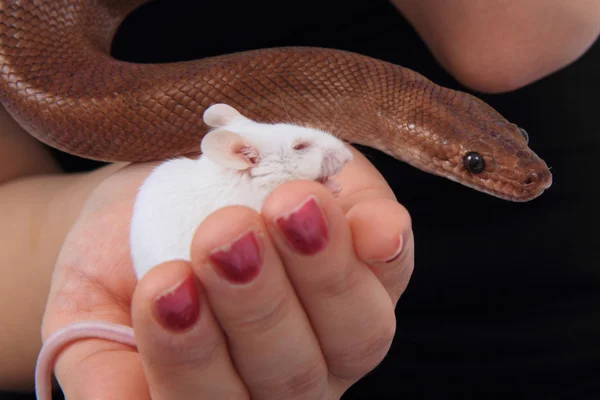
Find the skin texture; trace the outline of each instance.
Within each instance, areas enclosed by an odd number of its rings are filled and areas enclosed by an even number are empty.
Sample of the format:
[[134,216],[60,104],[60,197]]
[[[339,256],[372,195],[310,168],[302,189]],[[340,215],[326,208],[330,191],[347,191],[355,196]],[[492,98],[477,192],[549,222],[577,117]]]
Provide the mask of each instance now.
[[600,0],[565,1],[561,0],[499,0],[495,1],[481,0],[392,0],[393,4],[403,13],[421,36],[438,61],[465,86],[480,92],[497,93],[515,90],[540,79],[565,67],[580,57],[597,38],[600,31]]
[[567,1],[559,0],[540,1],[536,0],[451,0],[447,1],[427,0],[392,0],[393,4],[407,17],[440,63],[464,85],[479,92],[500,93],[517,89],[536,81],[563,68],[579,58],[598,37],[600,30],[600,0]]
[[[0,333],[0,348],[2,363],[0,367],[0,386],[5,389],[30,391],[33,385],[34,360],[40,348],[39,326],[46,302],[47,289],[60,247],[77,218],[86,218],[90,208],[80,215],[86,200],[97,203],[101,194],[107,190],[103,203],[114,201],[113,186],[102,184],[105,180],[113,181],[114,172],[123,166],[114,165],[89,173],[64,176],[38,141],[34,140],[0,108],[0,174],[3,178],[0,188],[0,220],[9,222],[0,224],[0,248],[4,256],[1,264],[3,289],[0,293],[0,304],[9,305],[3,308],[3,328],[19,326],[19,332],[5,330]],[[455,62],[452,72],[476,91],[515,90],[515,81],[525,83],[541,78],[540,71],[554,71],[567,64],[594,39],[600,21],[590,19],[598,9],[597,5],[580,2],[553,2],[550,8],[547,0],[538,1],[515,1],[512,6],[523,5],[525,15],[540,17],[521,22],[513,15],[509,18],[498,18],[492,31],[489,22],[483,23],[482,9],[469,10],[470,1],[463,2],[470,18],[446,18],[447,12],[436,12],[439,1],[427,7],[435,24],[420,24],[419,31],[438,59],[444,55],[463,62]],[[188,271],[185,266],[169,270],[167,265],[162,275],[140,287],[139,309],[143,309],[145,301]],[[357,251],[363,259],[374,256],[371,252],[386,252],[379,241],[365,242],[375,236],[370,229],[374,226],[364,223],[359,231],[365,234]],[[146,325],[139,325],[135,330],[156,348],[151,358],[169,354],[164,340],[171,336],[167,333],[157,337]],[[79,380],[82,387],[85,377],[93,383],[95,378],[89,367],[79,371],[84,377],[75,377],[83,359],[75,356],[65,361],[66,368],[76,372],[72,380]],[[354,218],[379,218],[383,224],[388,220],[387,209],[373,215],[366,212],[374,209],[356,206],[353,212]],[[483,46],[482,38],[489,37],[499,30],[512,33],[517,25],[521,30],[518,35],[502,35],[494,46]],[[565,11],[572,17],[555,20],[547,18],[549,8]],[[420,2],[403,2],[402,11],[409,17]],[[112,363],[119,365],[121,354],[112,358],[107,356],[90,364]],[[372,167],[366,160],[354,173],[368,176]],[[43,237],[41,245],[32,250],[28,245],[34,237]],[[402,50],[402,38],[390,38],[390,45]],[[118,296],[109,299],[122,307],[129,307],[125,300]],[[556,32],[569,31],[569,42],[556,45],[558,39],[567,37]],[[61,201],[30,202],[23,199],[32,198],[46,199],[55,197]],[[108,229],[98,231],[99,225],[94,225],[100,238],[110,238]],[[551,23],[554,29],[537,32],[537,25]],[[491,67],[485,58],[504,54]],[[88,309],[75,304],[70,312],[76,314]],[[497,2],[488,2],[487,7],[498,12]],[[535,51],[526,51],[521,45],[528,42]],[[31,289],[34,281],[42,286],[40,290]],[[454,39],[464,37],[460,46],[455,45]],[[572,30],[572,21],[576,21],[579,29]],[[98,242],[94,243],[86,252],[92,252]],[[369,189],[359,195],[368,198]],[[378,181],[382,188],[388,187],[384,181]],[[386,190],[376,191],[386,198]],[[446,31],[435,28],[442,23]],[[101,219],[101,208],[95,218]],[[102,398],[103,394],[96,392],[96,398]],[[419,21],[412,20],[413,25],[419,26]],[[66,247],[73,241],[72,234]],[[156,369],[155,376],[160,376],[160,371]],[[159,278],[166,280],[164,287]],[[23,157],[26,153],[36,157]],[[120,243],[113,243],[118,250]],[[181,365],[178,370],[186,372]],[[539,58],[539,53],[548,54]],[[499,73],[509,70],[510,74]],[[145,385],[139,389],[143,393]]]
[[[201,120],[203,112],[213,103],[227,103],[257,122],[289,122],[322,129],[350,142],[373,147],[424,171],[447,177],[475,189],[512,201],[528,201],[540,195],[553,181],[545,162],[528,148],[517,127],[480,100],[468,94],[440,87],[416,72],[365,56],[337,50],[314,48],[288,48],[256,50],[187,62],[163,64],[130,64],[111,59],[108,54],[110,39],[121,21],[138,2],[125,3],[100,2],[96,5],[84,0],[72,0],[67,8],[64,3],[48,2],[34,6],[30,3],[11,3],[3,9],[7,17],[0,26],[0,48],[4,55],[0,60],[0,99],[15,118],[33,135],[52,146],[85,157],[114,161],[144,161],[194,152],[208,127]],[[463,159],[470,152],[477,152],[484,157],[487,166],[482,173],[474,174],[464,168]],[[34,21],[41,31],[52,31],[53,40],[49,41],[32,28]]]

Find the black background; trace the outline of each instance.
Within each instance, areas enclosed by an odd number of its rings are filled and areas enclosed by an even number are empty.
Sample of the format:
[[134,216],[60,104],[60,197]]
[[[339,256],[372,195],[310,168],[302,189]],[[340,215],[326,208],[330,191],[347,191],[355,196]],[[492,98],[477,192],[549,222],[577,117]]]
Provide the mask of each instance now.
[[[599,128],[600,44],[596,44],[576,63],[551,76],[515,92],[499,95],[478,95],[513,122],[529,131],[531,147],[552,167],[554,185],[538,199],[528,203],[512,203],[490,197],[444,179],[424,173],[373,150],[361,148],[381,172],[412,215],[416,244],[416,267],[411,283],[397,306],[398,329],[394,344],[383,364],[349,390],[343,399],[600,399],[600,264],[598,260],[598,207],[600,199],[598,185]],[[158,1],[141,7],[128,18],[116,36],[112,54],[119,59],[138,62],[161,62],[187,60],[248,49],[295,45],[306,45],[344,49],[379,58],[414,69],[442,85],[465,90],[437,64],[422,41],[395,8],[385,0],[372,0],[360,2],[309,0],[299,2],[267,1],[226,2]],[[98,164],[54,152],[67,170],[90,169]]]

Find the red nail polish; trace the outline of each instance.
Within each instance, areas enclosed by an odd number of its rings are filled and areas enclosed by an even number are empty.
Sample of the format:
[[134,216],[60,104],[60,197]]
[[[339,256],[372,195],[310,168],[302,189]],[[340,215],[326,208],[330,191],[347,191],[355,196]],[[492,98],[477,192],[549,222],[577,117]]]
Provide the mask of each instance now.
[[200,311],[200,302],[194,276],[190,276],[173,288],[158,297],[155,302],[155,311],[162,325],[168,329],[174,331],[182,331],[192,326],[198,320]]
[[215,264],[216,270],[219,275],[231,282],[240,284],[249,282],[258,275],[262,262],[261,254],[258,242],[254,233],[251,231],[242,236],[226,247],[212,252],[209,256],[210,260]]
[[315,198],[312,195],[308,200],[303,203],[289,215],[283,217],[279,217],[276,221],[277,225],[290,243],[298,252],[309,255],[314,254],[325,248],[328,238],[328,232],[325,220],[320,208]]

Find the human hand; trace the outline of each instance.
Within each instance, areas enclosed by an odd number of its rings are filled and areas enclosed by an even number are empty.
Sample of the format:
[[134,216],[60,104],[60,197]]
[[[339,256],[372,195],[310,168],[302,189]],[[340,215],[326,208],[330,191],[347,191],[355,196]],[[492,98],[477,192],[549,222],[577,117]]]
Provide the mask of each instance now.
[[[67,347],[56,362],[56,375],[68,399],[140,399],[233,398],[238,399],[313,398],[336,399],[380,362],[387,353],[395,331],[394,306],[407,285],[413,269],[413,240],[410,218],[376,169],[356,150],[355,157],[338,178],[344,189],[336,199],[318,183],[301,181],[285,184],[269,196],[260,214],[243,207],[227,207],[212,214],[200,226],[192,243],[192,262],[174,261],[155,267],[137,283],[129,255],[128,235],[132,204],[137,189],[150,170],[150,165],[135,165],[124,168],[102,183],[92,194],[59,254],[43,324],[43,338],[71,323],[89,320],[103,320],[134,327],[139,352],[122,344],[96,339],[82,340]],[[299,250],[295,250],[274,219],[287,215],[303,203],[301,210],[316,213],[289,217],[283,230],[292,234]],[[245,251],[245,268],[221,268],[214,260],[244,260],[231,254],[242,247]],[[323,225],[310,221],[319,219],[320,209],[324,216]],[[312,194],[318,203],[305,202]],[[314,235],[327,231],[325,238]],[[256,241],[245,234],[252,231]],[[226,246],[241,237],[237,244]]]

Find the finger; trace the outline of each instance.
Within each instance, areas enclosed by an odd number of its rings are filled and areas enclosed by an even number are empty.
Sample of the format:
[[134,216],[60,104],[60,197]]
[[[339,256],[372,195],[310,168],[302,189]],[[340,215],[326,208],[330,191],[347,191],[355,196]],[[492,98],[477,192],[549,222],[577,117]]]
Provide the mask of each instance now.
[[370,265],[372,270],[384,285],[395,305],[407,286],[414,267],[414,241],[410,216],[407,210],[398,203],[391,189],[379,171],[357,149],[352,149],[354,156],[353,161],[346,166],[338,178],[345,190],[338,200],[350,224],[355,252],[359,258]]
[[[116,232],[100,241],[82,257],[77,247],[88,247],[87,239],[96,232],[87,232],[83,222],[78,223],[67,237],[57,261],[42,326],[42,336],[45,342],[51,334],[74,323],[89,321],[104,321],[131,327],[129,293],[133,292],[135,279],[128,257],[116,257],[107,262],[106,254],[119,254],[121,247],[126,243],[127,221],[120,218],[108,218],[104,216],[98,224],[92,224],[101,232]],[[55,364],[55,375],[65,395],[69,400],[102,399],[150,399],[139,355],[134,347],[103,339],[81,339],[66,346],[59,355]],[[103,261],[104,268],[85,268]],[[114,215],[123,216],[119,209],[114,209]],[[111,282],[106,287],[102,282]]]
[[388,199],[396,201],[395,195],[385,179],[375,167],[363,154],[353,147],[349,146],[353,154],[353,160],[345,165],[337,179],[343,188],[338,198],[338,203],[345,213],[355,205],[367,199]]
[[354,252],[350,228],[343,212],[336,201],[324,187],[313,182],[298,181],[281,185],[267,200],[263,209],[263,214],[291,281],[311,321],[328,364],[330,373],[335,380],[343,382],[342,390],[376,366],[387,352],[395,331],[395,320],[393,303],[379,280],[356,256]]
[[388,199],[382,199],[375,198],[365,200],[353,206],[346,215],[351,229],[355,252],[358,258],[367,263],[378,278],[382,282],[394,304],[396,304],[401,295],[405,291],[414,268],[414,240],[410,215],[404,207],[395,201]]
[[[56,360],[55,375],[66,398],[75,400],[92,398],[97,399],[150,399],[143,371],[139,357],[134,347],[109,340],[88,338],[84,338],[67,345],[59,354]],[[77,323],[94,320],[110,322],[121,325],[129,326],[124,315],[120,316],[115,313],[102,313],[93,313],[97,317],[86,316],[82,318],[73,318],[71,322],[61,322],[57,325],[68,330],[71,323]],[[51,333],[58,332],[58,328],[48,328],[43,335],[45,341],[49,339]],[[51,312],[50,316],[57,315]],[[38,365],[38,368],[46,368]],[[56,322],[61,320],[57,317]]]
[[157,266],[147,273],[139,283],[134,294],[132,306],[132,315],[138,348],[141,356],[153,400],[188,399],[248,399],[249,395],[243,383],[235,370],[228,353],[227,344],[219,326],[214,317],[199,284],[188,262],[174,261]]
[[192,263],[195,271],[202,281],[211,307],[227,337],[230,353],[238,372],[248,388],[252,399],[306,399],[321,398],[327,387],[327,371],[318,341],[286,275],[285,270],[266,232],[260,215],[254,211],[244,207],[227,207],[212,214],[198,228],[192,247]]

